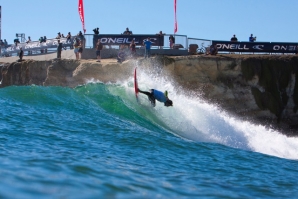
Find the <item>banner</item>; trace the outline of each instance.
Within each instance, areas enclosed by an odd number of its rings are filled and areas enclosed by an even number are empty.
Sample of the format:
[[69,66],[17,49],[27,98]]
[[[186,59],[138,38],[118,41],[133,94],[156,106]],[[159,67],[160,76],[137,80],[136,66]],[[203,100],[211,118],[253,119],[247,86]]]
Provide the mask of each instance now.
[[174,0],[174,13],[175,17],[174,30],[174,35],[178,30],[177,20],[176,13],[176,6],[177,0]]
[[79,0],[78,9],[79,15],[81,20],[84,33],[86,32],[84,20],[84,11],[83,4],[83,0]]
[[103,45],[129,45],[133,39],[138,47],[139,45],[143,45],[143,43],[149,36],[151,43],[152,41],[152,46],[163,46],[164,44],[164,36],[158,35],[122,35],[124,34],[118,35],[112,35],[101,34],[97,35],[94,35],[93,38],[93,47],[95,47],[98,40],[99,38]]
[[275,42],[241,42],[221,41],[212,41],[212,45],[216,45],[218,50],[218,51],[235,52],[249,52],[268,53],[294,53],[298,52],[298,43]]

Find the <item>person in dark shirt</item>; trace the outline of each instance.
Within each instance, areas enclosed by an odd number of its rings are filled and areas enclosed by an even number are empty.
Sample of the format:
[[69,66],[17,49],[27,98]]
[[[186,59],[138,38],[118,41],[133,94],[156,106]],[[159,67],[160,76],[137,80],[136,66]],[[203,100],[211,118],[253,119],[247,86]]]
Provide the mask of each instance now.
[[162,46],[163,42],[163,41],[165,33],[164,33],[161,31],[158,33],[155,34],[159,37],[159,49],[163,49],[163,44]]
[[130,45],[131,55],[133,57],[137,56],[136,55],[136,45],[134,40],[132,40]]
[[235,33],[231,39],[231,42],[238,42],[238,40],[236,36],[235,37]]
[[170,34],[169,39],[170,48],[173,49],[175,44],[175,39],[172,34],[171,36]]
[[255,42],[256,41],[256,37],[255,36],[254,38],[252,33],[251,36],[249,38],[249,42]]
[[93,30],[93,31],[95,35],[99,35],[99,28],[98,27],[94,29]]
[[19,57],[20,58],[19,61],[22,61],[23,59],[24,52],[23,52],[22,48],[20,48]]
[[210,55],[216,55],[218,53],[217,44],[214,44],[210,46]]
[[124,30],[123,34],[128,35],[132,35],[132,31],[130,31],[128,27],[127,27],[125,31]]
[[101,40],[99,38],[98,41],[96,44],[96,55],[98,60],[96,61],[98,62],[102,62],[100,61],[101,57],[100,53],[103,48],[103,44],[99,41]]
[[58,40],[57,51],[57,58],[61,59],[62,43],[60,43],[60,40]]

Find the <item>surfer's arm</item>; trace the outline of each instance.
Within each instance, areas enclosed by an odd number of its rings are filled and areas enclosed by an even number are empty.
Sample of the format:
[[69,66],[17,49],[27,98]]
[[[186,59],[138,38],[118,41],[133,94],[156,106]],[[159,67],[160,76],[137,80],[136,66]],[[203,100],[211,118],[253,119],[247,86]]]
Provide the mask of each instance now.
[[165,97],[168,98],[168,92],[167,89],[164,93]]

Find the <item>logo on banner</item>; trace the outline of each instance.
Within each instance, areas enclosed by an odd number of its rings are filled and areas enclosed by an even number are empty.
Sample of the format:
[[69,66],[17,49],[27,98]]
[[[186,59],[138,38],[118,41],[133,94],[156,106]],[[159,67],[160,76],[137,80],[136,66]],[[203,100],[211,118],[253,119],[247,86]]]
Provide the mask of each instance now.
[[251,48],[258,50],[264,50],[263,47],[264,49],[264,45],[255,45]]

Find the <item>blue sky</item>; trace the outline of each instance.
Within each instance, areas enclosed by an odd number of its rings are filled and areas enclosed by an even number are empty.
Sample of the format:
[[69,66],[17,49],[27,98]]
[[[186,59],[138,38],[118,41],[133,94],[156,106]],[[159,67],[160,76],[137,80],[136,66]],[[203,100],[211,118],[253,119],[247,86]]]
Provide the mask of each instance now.
[[[257,41],[286,42],[297,42],[298,34],[298,28],[296,24],[297,16],[298,0],[214,0],[210,1],[204,0],[177,0],[178,34],[194,38],[217,40],[229,40],[235,33],[239,41],[247,41],[250,34],[257,36]],[[122,33],[127,26],[135,34],[155,34],[161,30],[168,34],[173,34],[174,24],[174,11],[173,0],[84,0],[85,24],[87,31],[86,33],[93,34],[93,29],[99,26],[101,34],[115,34]],[[0,0],[0,4],[2,7],[1,38],[7,40],[10,45],[12,43],[16,33],[25,33],[26,37],[31,36],[32,40],[37,40],[41,36],[47,36],[47,38],[55,38],[58,32],[64,33],[65,35],[69,32],[75,34],[82,30],[82,26],[78,13],[78,0]]]

